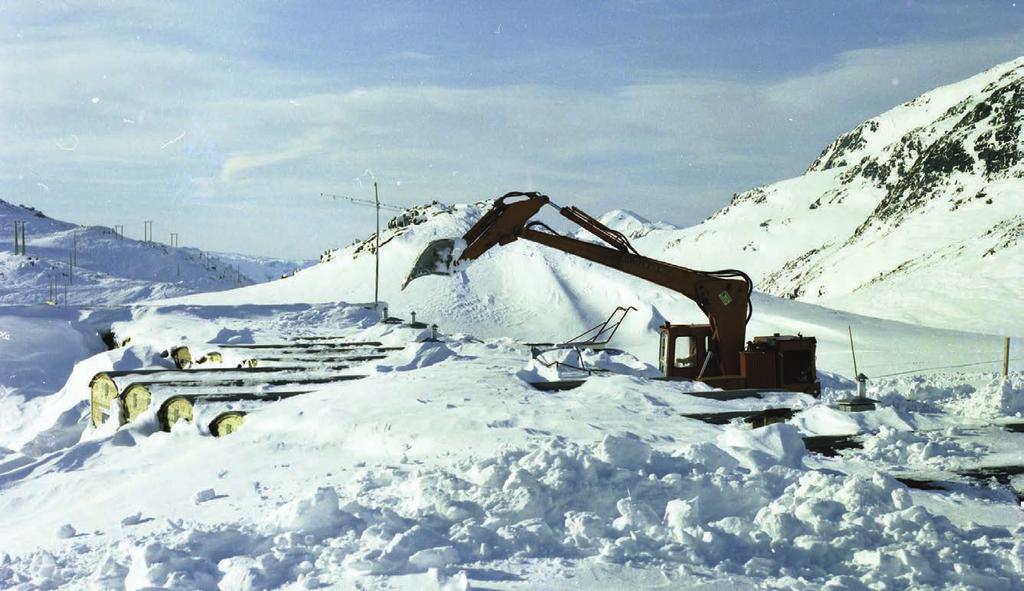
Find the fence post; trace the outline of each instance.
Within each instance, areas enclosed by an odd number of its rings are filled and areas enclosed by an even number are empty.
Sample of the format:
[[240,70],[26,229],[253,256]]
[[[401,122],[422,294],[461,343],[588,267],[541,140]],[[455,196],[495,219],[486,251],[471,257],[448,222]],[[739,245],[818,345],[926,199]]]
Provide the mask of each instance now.
[[1010,337],[1005,337],[1004,340],[1003,372],[1003,377],[1006,378],[1008,377],[1009,363],[1010,341]]

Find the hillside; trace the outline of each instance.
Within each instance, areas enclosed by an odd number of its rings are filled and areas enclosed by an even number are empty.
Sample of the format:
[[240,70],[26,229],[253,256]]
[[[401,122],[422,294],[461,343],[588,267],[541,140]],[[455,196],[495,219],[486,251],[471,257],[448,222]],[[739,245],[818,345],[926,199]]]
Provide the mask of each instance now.
[[1024,281],[1024,145],[1021,123],[1024,112],[1024,58],[995,67],[961,82],[941,87],[869,120],[832,142],[802,176],[737,194],[731,204],[697,226],[679,231],[651,231],[635,242],[642,253],[699,268],[739,267],[753,276],[758,291],[879,317],[935,326],[1014,334],[1024,333],[1024,318],[1019,313]]
[[[279,277],[285,269],[301,266],[302,262],[273,260],[239,255],[210,255],[194,248],[173,248],[165,244],[118,237],[112,229],[98,226],[81,226],[48,217],[39,211],[0,200],[0,293],[0,305],[37,304],[52,300],[63,305],[114,305],[199,292],[222,290]],[[27,253],[15,255],[13,229],[16,222],[25,221]],[[73,270],[70,259],[77,252]]]

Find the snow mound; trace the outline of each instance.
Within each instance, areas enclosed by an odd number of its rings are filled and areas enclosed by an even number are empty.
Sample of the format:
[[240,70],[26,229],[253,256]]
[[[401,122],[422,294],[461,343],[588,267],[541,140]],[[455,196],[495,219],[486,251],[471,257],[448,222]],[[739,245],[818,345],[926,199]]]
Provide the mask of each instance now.
[[[129,589],[157,587],[268,589],[291,584],[309,587],[366,576],[424,574],[436,582],[474,562],[536,558],[587,558],[608,564],[701,568],[720,576],[789,577],[802,581],[803,588],[825,585],[847,588],[970,587],[985,589],[1018,589],[1021,543],[1005,528],[961,527],[914,504],[906,487],[880,474],[866,477],[799,469],[792,429],[776,428],[754,437],[729,436],[726,448],[707,443],[682,447],[674,454],[653,451],[629,438],[609,437],[592,447],[552,438],[531,449],[517,449],[447,467],[412,468],[380,467],[365,470],[342,491],[320,486],[303,497],[283,503],[261,526],[241,529],[212,525],[189,527],[179,522],[136,542],[122,540],[130,560],[120,563],[116,551],[95,556],[93,579]],[[0,585],[27,587],[45,579],[55,585],[71,580],[89,557],[36,552],[0,565]],[[749,458],[757,447],[757,469],[725,469]],[[456,575],[442,582],[456,588],[467,588],[465,579]]]
[[976,391],[956,401],[951,406],[961,412],[966,416],[985,418],[1013,416],[1019,417],[1024,415],[1024,375],[1019,372],[1013,372],[1007,378],[997,377],[992,379]]

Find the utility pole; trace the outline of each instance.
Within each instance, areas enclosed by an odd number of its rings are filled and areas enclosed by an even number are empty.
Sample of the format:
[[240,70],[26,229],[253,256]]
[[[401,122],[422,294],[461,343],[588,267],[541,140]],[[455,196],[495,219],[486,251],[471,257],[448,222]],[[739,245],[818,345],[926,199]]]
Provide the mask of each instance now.
[[374,189],[376,218],[375,249],[375,285],[374,304],[375,310],[378,306],[379,302],[379,291],[380,245],[380,206],[378,190],[378,183],[374,179]]
[[74,229],[73,234],[72,257],[72,263],[77,266],[77,235],[78,231]]
[[[25,226],[26,222],[23,220],[13,220],[14,228],[14,255],[19,255],[17,254],[26,255],[26,243]],[[19,227],[21,232],[20,245],[20,250],[19,247]]]
[[381,209],[385,209],[400,212],[404,212],[407,208],[395,205],[381,203],[379,199],[379,194],[378,183],[374,180],[374,201],[346,196],[326,193],[321,193],[321,196],[331,198],[336,200],[343,199],[357,204],[374,206],[376,213],[376,231],[374,239],[375,263],[375,275],[374,304],[375,308],[379,307],[379,280],[380,258],[380,213]]

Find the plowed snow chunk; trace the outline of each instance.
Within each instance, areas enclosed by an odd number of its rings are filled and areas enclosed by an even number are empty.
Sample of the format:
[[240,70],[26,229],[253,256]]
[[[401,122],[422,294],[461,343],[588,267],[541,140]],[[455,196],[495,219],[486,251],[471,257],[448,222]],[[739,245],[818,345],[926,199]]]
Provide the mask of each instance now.
[[77,533],[75,528],[69,524],[63,524],[57,530],[56,534],[59,539],[66,539],[74,537]]
[[363,524],[361,520],[351,514],[340,509],[338,496],[335,490],[329,487],[320,487],[310,495],[296,499],[281,506],[271,515],[269,523],[275,530],[283,532],[292,531],[313,536],[320,539],[339,536],[349,530],[361,528]]
[[432,568],[443,568],[449,565],[459,562],[459,553],[453,546],[444,546],[422,550],[413,554],[409,559],[409,563],[414,566],[426,570]]
[[742,465],[753,470],[763,470],[775,465],[780,464],[791,467],[799,467],[806,450],[799,431],[795,426],[786,424],[776,424],[764,428],[751,430],[731,427],[725,430],[718,438],[718,444],[737,459]]
[[144,546],[135,548],[132,552],[132,561],[124,581],[124,588],[128,591],[134,591],[153,588],[204,589],[217,589],[221,573],[214,564],[204,558],[191,555],[188,551],[168,548],[157,541]]
[[596,454],[598,458],[615,466],[626,469],[637,469],[649,460],[651,453],[651,447],[639,439],[610,435],[606,435],[599,445]]
[[194,497],[194,501],[197,505],[202,503],[213,499],[217,497],[215,490],[211,488],[207,488],[209,489],[204,489],[197,492]]

